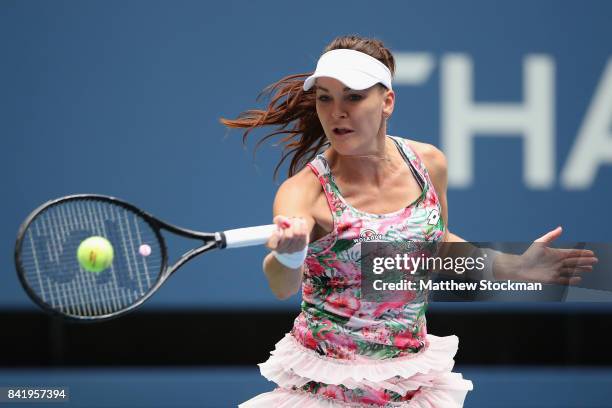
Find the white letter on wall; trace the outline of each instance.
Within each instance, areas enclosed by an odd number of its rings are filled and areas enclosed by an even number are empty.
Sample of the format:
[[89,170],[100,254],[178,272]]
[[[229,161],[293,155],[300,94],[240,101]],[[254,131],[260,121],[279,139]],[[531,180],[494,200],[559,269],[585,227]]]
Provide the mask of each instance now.
[[524,62],[523,103],[473,103],[473,63],[467,54],[451,54],[442,57],[442,87],[441,103],[442,125],[441,145],[448,158],[449,186],[464,188],[472,184],[474,163],[473,158],[473,140],[478,132],[505,136],[512,136],[522,133],[524,162],[523,170],[525,183],[529,188],[540,189],[552,188],[554,182],[555,164],[554,119],[554,62],[550,57],[542,55],[527,56]]
[[561,185],[566,189],[585,189],[590,187],[594,181],[598,167],[605,163],[612,163],[612,59],[609,59],[602,78],[597,88],[596,93],[586,115],[566,164],[561,174]]
[[424,83],[429,77],[434,67],[434,59],[432,55],[428,53],[397,52],[393,54],[396,64],[394,83],[396,85],[419,85]]

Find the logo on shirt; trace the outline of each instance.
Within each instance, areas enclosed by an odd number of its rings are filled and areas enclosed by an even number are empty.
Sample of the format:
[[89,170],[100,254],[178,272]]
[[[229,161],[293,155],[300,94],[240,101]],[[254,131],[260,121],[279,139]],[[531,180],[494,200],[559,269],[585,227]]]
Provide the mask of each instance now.
[[428,224],[431,225],[435,225],[437,224],[440,217],[438,209],[433,209],[430,213],[428,217]]
[[360,234],[359,238],[353,239],[354,243],[373,241],[379,240],[383,240],[383,235],[381,234],[377,234],[376,231],[369,229],[365,229],[360,232]]

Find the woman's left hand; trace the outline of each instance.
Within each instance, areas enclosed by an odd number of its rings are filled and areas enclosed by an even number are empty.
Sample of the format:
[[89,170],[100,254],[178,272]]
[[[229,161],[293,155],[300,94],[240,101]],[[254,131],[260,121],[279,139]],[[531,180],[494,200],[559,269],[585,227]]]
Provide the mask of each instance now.
[[584,272],[591,272],[594,264],[598,262],[593,251],[589,250],[570,248],[566,249],[562,248],[552,248],[548,246],[562,234],[562,228],[558,227],[535,241],[523,254],[518,257],[518,268],[513,268],[515,273],[510,273],[509,279],[521,281],[531,281],[550,284],[575,285],[581,281],[580,274]]

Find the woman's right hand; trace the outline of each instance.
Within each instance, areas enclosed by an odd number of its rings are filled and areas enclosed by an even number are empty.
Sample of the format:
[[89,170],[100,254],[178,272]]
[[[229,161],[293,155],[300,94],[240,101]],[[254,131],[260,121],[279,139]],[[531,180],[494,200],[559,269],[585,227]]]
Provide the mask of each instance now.
[[309,244],[309,233],[306,221],[302,218],[281,216],[283,215],[277,215],[272,221],[278,226],[277,230],[273,232],[266,245],[270,250],[274,250],[278,253],[293,253],[301,251]]
[[[298,293],[301,287],[304,269],[304,262],[306,257],[310,234],[314,227],[316,221],[312,215],[312,209],[322,193],[319,182],[311,171],[304,171],[286,180],[278,189],[273,206],[273,221],[277,228],[268,240],[267,246],[272,252],[266,255],[263,261],[263,270],[273,293],[280,299],[286,299],[294,294]],[[287,214],[293,215],[293,217],[285,216]]]

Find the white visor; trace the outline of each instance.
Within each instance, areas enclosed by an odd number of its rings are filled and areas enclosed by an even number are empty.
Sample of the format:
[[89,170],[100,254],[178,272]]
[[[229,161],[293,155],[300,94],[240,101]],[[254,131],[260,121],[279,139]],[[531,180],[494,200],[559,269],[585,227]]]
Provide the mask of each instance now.
[[366,89],[378,83],[380,83],[390,90],[392,89],[392,78],[390,70],[380,61],[364,53],[358,51],[347,49],[337,49],[324,53],[318,61],[315,72],[305,80],[303,87],[304,91],[309,90],[315,84],[315,80],[320,77],[330,77],[338,80],[350,88],[356,90],[361,90]]

